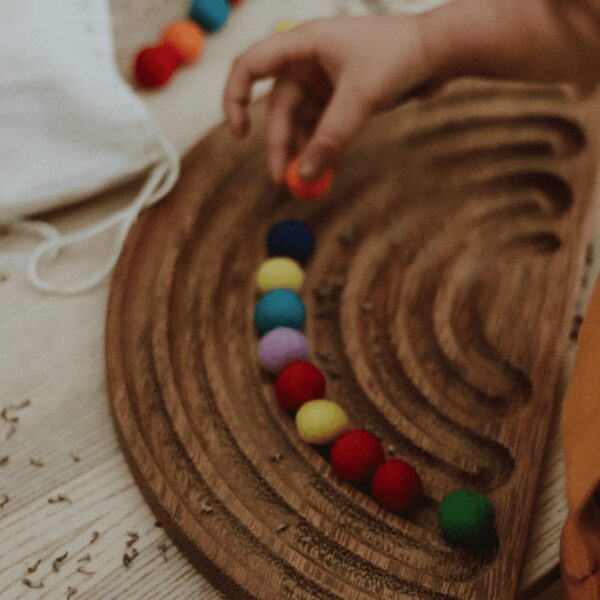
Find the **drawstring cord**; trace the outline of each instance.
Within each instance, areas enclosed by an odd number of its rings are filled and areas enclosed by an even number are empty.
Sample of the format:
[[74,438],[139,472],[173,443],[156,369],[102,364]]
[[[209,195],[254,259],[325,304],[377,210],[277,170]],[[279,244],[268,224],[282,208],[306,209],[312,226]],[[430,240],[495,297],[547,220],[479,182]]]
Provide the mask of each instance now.
[[[66,295],[78,294],[96,287],[112,270],[116,264],[129,231],[143,208],[156,202],[166,195],[173,187],[179,177],[179,160],[175,149],[167,139],[161,136],[161,140],[165,153],[165,158],[154,167],[136,198],[126,207],[95,224],[65,235],[60,235],[55,228],[45,223],[29,221],[19,223],[14,226],[25,227],[42,235],[47,238],[36,247],[27,262],[27,276],[32,285],[42,291]],[[61,250],[93,238],[119,226],[111,251],[104,264],[93,273],[86,277],[73,283],[65,284],[52,281],[41,276],[39,270],[42,259],[54,260]]]
[[[57,241],[60,237],[58,230],[53,226],[45,222],[32,220],[24,221],[15,221],[9,218],[4,218],[0,228],[6,228],[6,230],[24,234],[41,236],[45,241]],[[25,269],[28,261],[26,256],[21,252],[2,252],[0,255],[0,267],[15,270],[19,269],[21,270]],[[51,259],[56,258],[57,250],[52,254]]]

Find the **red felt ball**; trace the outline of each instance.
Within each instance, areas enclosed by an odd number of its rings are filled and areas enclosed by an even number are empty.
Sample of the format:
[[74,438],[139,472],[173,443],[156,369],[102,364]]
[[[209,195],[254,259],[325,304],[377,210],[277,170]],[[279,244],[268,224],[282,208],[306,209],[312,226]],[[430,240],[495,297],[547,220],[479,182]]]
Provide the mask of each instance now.
[[372,495],[379,504],[387,510],[396,512],[405,510],[413,506],[423,492],[423,484],[421,478],[412,466],[399,459],[390,459],[379,466],[375,472],[372,482]]
[[283,408],[290,410],[297,410],[301,405],[310,400],[320,399],[324,397],[326,382],[325,378],[321,372],[316,366],[309,362],[300,360],[292,363],[283,369],[279,374],[276,380],[275,387],[276,397]]
[[137,55],[135,60],[134,69],[135,78],[138,84],[143,87],[152,88],[160,87],[166,84],[170,79],[180,63],[180,57],[175,49],[167,45],[143,48]]
[[336,441],[331,449],[330,460],[333,468],[337,476],[346,481],[358,482],[367,480],[385,459],[383,447],[379,439],[369,431],[359,429],[355,429],[342,434]]

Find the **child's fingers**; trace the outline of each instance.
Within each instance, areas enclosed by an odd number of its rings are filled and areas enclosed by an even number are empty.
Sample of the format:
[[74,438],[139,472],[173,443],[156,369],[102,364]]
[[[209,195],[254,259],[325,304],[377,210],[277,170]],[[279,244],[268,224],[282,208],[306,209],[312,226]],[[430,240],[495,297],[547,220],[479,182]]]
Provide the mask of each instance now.
[[269,170],[273,179],[277,182],[281,181],[287,164],[290,147],[294,131],[294,121],[295,113],[303,100],[304,92],[300,84],[290,78],[283,76],[276,81],[270,96],[266,127],[267,159]]
[[273,36],[256,44],[239,57],[234,63],[225,88],[224,99],[224,111],[231,128],[236,135],[244,135],[248,128],[249,123],[247,106],[249,104],[252,84],[257,80],[274,75],[290,61],[309,57],[313,50],[312,35],[303,27],[298,27],[287,32]]
[[298,60],[290,64],[286,71],[303,86],[307,93],[317,101],[325,104],[331,96],[332,90],[332,83],[330,79],[319,63],[313,59],[309,60]]
[[306,88],[303,87],[305,94],[304,100],[295,115],[295,121],[300,129],[309,137],[305,141],[310,138],[323,112],[325,104],[316,100],[308,94]]
[[337,166],[347,146],[371,113],[371,110],[367,102],[362,100],[350,84],[342,80],[334,93],[301,157],[300,166],[300,174],[303,178],[312,179],[318,176],[325,168]]
[[290,146],[286,162],[286,166],[292,158],[300,154],[303,148],[305,148],[313,133],[320,117],[323,111],[323,104],[314,99],[307,91],[306,86],[301,86],[304,91],[304,97],[301,104],[294,113],[293,130],[292,140]]

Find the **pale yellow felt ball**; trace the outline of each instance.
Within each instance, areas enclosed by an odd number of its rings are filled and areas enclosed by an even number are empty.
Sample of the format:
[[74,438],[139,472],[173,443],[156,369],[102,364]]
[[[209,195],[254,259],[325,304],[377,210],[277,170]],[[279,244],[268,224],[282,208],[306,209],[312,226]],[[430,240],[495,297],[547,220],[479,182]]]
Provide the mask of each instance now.
[[304,280],[304,273],[300,265],[293,259],[286,257],[275,257],[267,259],[263,262],[258,271],[256,277],[258,286],[263,293],[276,289],[284,288],[295,292],[299,291],[303,284]]
[[272,28],[273,33],[282,33],[289,30],[294,28],[299,24],[298,21],[287,19],[278,21]]
[[301,406],[296,415],[296,424],[300,437],[306,442],[310,444],[326,444],[334,441],[349,428],[349,423],[348,418],[344,410],[336,403],[332,401],[324,399],[317,399],[305,403]]

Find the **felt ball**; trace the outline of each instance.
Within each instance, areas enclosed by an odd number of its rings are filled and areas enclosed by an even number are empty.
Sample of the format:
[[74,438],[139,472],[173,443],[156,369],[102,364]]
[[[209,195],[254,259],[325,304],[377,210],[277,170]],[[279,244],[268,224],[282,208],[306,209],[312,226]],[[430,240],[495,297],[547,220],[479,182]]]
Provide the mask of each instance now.
[[302,440],[310,444],[326,444],[332,442],[341,434],[348,429],[349,425],[348,417],[343,409],[336,403],[332,401],[324,399],[316,399],[307,402],[302,405],[296,414],[296,424],[298,432]]
[[371,432],[360,429],[355,429],[342,434],[335,442],[330,453],[330,461],[337,476],[346,481],[357,482],[368,480],[373,474],[376,468],[383,463],[385,459],[383,447],[380,440]]
[[397,512],[406,510],[414,505],[423,492],[423,486],[421,478],[412,466],[399,459],[390,459],[379,466],[373,476],[371,488],[373,497],[381,506],[390,511]]
[[314,180],[306,180],[301,178],[299,174],[299,157],[294,158],[287,167],[285,177],[288,188],[292,195],[299,199],[312,200],[317,199],[325,195],[330,190],[333,180],[333,170],[327,170]]
[[298,21],[293,20],[289,19],[284,19],[275,23],[272,29],[273,33],[281,33],[292,29],[298,25]]
[[304,335],[296,329],[285,327],[278,327],[271,330],[262,337],[259,343],[259,362],[265,369],[273,373],[278,373],[281,369],[296,361],[305,359],[308,355],[308,344]]
[[295,220],[287,220],[276,224],[270,231],[267,238],[267,246],[269,255],[274,256],[288,256],[302,263],[307,261],[312,255],[314,248],[314,236],[312,232],[305,223]]
[[275,390],[276,396],[281,406],[288,410],[297,410],[306,402],[315,399],[321,398],[325,395],[326,382],[325,378],[321,371],[313,364],[304,360],[297,360],[284,368],[278,375],[275,385]]
[[148,88],[155,88],[163,86],[168,82],[179,65],[180,59],[178,54],[172,47],[165,45],[156,46],[144,48],[137,54],[134,65],[134,74],[138,85]]
[[280,288],[288,289],[296,292],[300,290],[304,281],[304,272],[298,263],[294,260],[288,257],[272,257],[263,262],[258,270],[256,278],[258,286],[263,293]]
[[298,294],[289,290],[283,289],[276,289],[265,294],[257,303],[254,313],[254,319],[257,330],[260,334],[264,334],[273,329],[279,327],[289,327],[297,329],[302,329],[305,321],[305,308],[302,300]]
[[216,32],[224,26],[229,15],[230,9],[229,3],[225,0],[192,0],[189,11],[189,17],[195,21],[205,30],[210,33]]
[[494,534],[495,509],[491,501],[484,495],[473,490],[459,489],[450,493],[443,498],[439,505],[438,512],[441,528],[446,538],[451,542],[457,545],[470,547],[487,542]]
[[194,22],[190,20],[181,20],[173,23],[164,30],[161,41],[165,45],[172,47],[178,54],[182,63],[191,63],[198,59],[204,49],[205,35],[201,28]]

